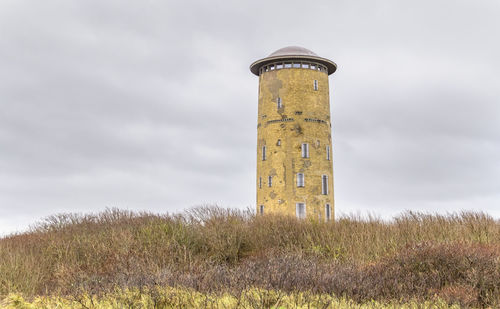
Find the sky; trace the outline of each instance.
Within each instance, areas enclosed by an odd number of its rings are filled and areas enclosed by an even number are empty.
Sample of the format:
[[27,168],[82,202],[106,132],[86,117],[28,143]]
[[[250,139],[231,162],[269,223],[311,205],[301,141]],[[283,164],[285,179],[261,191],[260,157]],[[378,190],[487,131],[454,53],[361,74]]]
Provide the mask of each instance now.
[[0,5],[0,235],[22,231],[48,215],[67,212],[88,213],[113,208],[164,213],[179,212],[192,207],[208,205],[246,209],[255,205],[256,138],[258,78],[249,72],[249,64],[285,46],[301,46],[336,62],[339,68],[330,78],[336,214],[370,214],[388,219],[408,210],[445,213],[467,210],[482,211],[500,219],[500,17],[500,1],[429,0],[415,1],[387,0],[318,0],[313,2],[268,0],[210,1],[46,0],[1,0]]

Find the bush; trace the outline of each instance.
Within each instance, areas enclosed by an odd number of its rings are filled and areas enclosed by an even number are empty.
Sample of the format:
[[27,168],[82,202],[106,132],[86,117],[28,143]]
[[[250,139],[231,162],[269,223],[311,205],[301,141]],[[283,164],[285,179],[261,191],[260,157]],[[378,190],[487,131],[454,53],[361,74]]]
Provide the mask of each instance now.
[[136,213],[111,209],[101,213],[84,215],[66,214],[49,217],[24,234],[13,235],[0,239],[0,296],[4,297],[11,293],[21,293],[29,298],[39,295],[101,295],[119,288],[152,288],[160,286],[181,286],[205,293],[229,293],[236,296],[251,288],[276,291],[329,294],[348,297],[356,301],[430,300],[437,297],[466,306],[499,305],[500,265],[500,224],[487,215],[479,213],[465,213],[442,216],[408,212],[388,222],[373,218],[345,217],[329,224],[280,216],[255,216],[249,212],[211,207],[192,209],[181,215],[162,215],[147,213]]
[[258,289],[249,289],[236,296],[228,294],[219,295],[215,294],[200,293],[190,289],[172,288],[158,288],[154,289],[136,289],[116,290],[99,297],[86,295],[79,297],[60,297],[56,296],[38,297],[29,302],[17,294],[10,294],[4,301],[0,302],[0,307],[9,309],[41,308],[72,308],[76,309],[91,308],[163,308],[167,309],[188,308],[209,308],[213,309],[222,308],[293,308],[354,309],[396,309],[430,308],[437,309],[459,309],[459,305],[449,305],[441,300],[434,300],[422,302],[415,300],[406,303],[393,301],[388,303],[383,303],[372,301],[367,303],[359,304],[344,298],[339,298],[326,294],[298,293],[284,293],[279,291]]

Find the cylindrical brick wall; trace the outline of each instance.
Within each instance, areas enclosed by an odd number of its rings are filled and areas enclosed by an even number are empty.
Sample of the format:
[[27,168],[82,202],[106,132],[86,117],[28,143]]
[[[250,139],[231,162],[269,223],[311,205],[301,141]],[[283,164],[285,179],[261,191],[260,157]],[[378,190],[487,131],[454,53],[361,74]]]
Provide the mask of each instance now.
[[[295,65],[287,68],[274,66],[273,70],[260,70],[259,81],[257,164],[257,212],[286,214],[296,216],[298,211],[297,204],[304,204],[305,216],[312,219],[326,220],[329,211],[330,219],[334,219],[333,170],[333,157],[329,95],[328,74],[326,70],[311,69],[302,65]],[[327,176],[327,189],[323,186]],[[270,187],[269,182],[270,175],[272,182]]]

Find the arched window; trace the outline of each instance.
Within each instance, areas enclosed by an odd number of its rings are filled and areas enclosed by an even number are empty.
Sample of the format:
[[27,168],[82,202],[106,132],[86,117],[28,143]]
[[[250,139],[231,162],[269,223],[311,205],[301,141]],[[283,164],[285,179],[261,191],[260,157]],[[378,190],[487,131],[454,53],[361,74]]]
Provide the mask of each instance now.
[[328,176],[326,175],[322,175],[322,194],[324,195],[328,195]]
[[302,219],[304,219],[306,216],[306,204],[304,203],[296,203],[296,214],[297,218]]
[[302,158],[309,158],[309,148],[307,143],[303,143],[301,146],[301,150]]
[[302,173],[297,173],[297,187],[304,187],[305,185],[304,174]]

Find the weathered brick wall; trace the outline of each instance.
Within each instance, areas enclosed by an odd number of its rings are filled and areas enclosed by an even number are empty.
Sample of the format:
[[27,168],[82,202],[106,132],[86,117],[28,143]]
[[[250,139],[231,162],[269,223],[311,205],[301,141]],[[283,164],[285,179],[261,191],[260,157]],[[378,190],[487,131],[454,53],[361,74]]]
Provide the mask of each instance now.
[[[329,97],[328,76],[326,72],[302,68],[289,68],[260,73],[259,79],[257,174],[257,212],[263,204],[265,213],[276,212],[296,216],[296,203],[306,203],[306,214],[308,218],[325,218],[325,205],[330,203],[331,215],[332,220],[334,214],[333,175],[333,159]],[[322,175],[328,175],[328,195],[322,195]],[[296,173],[303,173],[305,177],[305,187],[297,187]],[[309,158],[302,158],[301,147],[302,143],[309,143]],[[262,148],[266,145],[266,160],[262,161]],[[330,160],[327,160],[326,146],[330,146]],[[268,176],[273,176],[272,187],[268,186]],[[282,107],[278,109],[277,98],[281,98]],[[314,90],[314,80],[318,80],[318,90]],[[262,177],[262,188],[259,187],[259,177]]]

